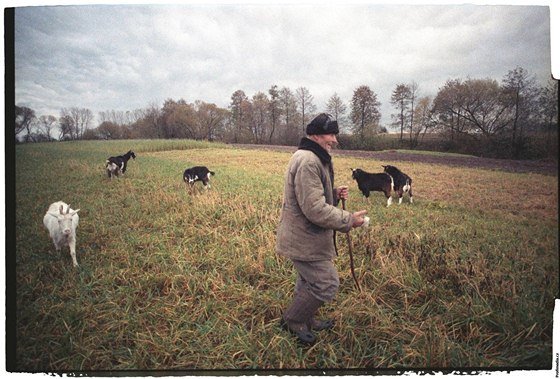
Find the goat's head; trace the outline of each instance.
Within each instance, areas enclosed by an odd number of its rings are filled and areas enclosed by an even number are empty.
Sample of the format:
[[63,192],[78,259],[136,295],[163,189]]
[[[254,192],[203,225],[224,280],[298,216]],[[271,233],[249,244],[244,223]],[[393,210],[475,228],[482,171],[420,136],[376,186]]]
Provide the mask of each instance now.
[[384,172],[389,173],[394,172],[396,172],[400,171],[394,166],[388,165],[382,165],[383,169],[384,167]]
[[129,150],[129,152],[127,154],[134,159],[136,158],[136,157],[135,153],[131,150]]
[[72,219],[74,215],[78,213],[80,209],[75,210],[71,210],[69,204],[65,213],[63,205],[60,205],[59,213],[51,212],[47,212],[52,216],[57,218],[58,224],[60,229],[64,235],[69,235],[72,231]]
[[361,174],[363,171],[360,169],[355,169],[351,168],[352,173],[352,177],[354,180],[358,180],[358,178]]

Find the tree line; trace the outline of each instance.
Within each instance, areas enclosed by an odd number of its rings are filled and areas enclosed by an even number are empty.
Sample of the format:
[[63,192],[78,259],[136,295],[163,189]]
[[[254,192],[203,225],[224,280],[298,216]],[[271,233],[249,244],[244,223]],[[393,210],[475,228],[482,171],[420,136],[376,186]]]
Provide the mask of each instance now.
[[534,148],[533,143],[537,137],[546,142],[546,146],[540,146],[539,156],[557,156],[557,146],[554,142],[558,129],[558,82],[551,80],[543,86],[539,85],[534,77],[520,66],[508,72],[499,83],[496,79],[448,79],[435,96],[422,95],[417,82],[397,84],[391,94],[390,102],[394,110],[389,125],[381,125],[380,101],[376,92],[366,85],[357,86],[349,103],[345,103],[335,92],[320,111],[314,102],[314,97],[306,87],[299,87],[294,91],[287,87],[271,86],[267,92],[258,91],[250,97],[241,89],[232,94],[227,109],[199,100],[189,103],[183,99],[166,99],[162,105],[151,103],[146,108],[130,111],[111,110],[99,112],[97,126],[93,126],[93,114],[90,109],[74,107],[61,109],[59,117],[44,115],[37,117],[31,108],[16,106],[15,134],[18,142],[38,142],[56,140],[97,139],[133,139],[156,138],[166,139],[181,138],[239,143],[295,145],[304,134],[307,123],[320,112],[330,113],[338,121],[341,128],[341,147],[352,149],[374,149],[379,136],[390,128],[398,132],[396,139],[399,148],[421,148],[425,137],[437,135],[443,150],[477,151],[478,155],[493,155],[498,157],[519,158],[529,157],[528,151]]

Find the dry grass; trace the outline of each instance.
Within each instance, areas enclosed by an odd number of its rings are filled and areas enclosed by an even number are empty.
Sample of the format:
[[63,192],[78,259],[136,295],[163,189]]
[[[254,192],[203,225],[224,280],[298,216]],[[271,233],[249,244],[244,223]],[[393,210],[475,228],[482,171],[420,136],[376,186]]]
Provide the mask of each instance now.
[[[281,310],[290,301],[295,275],[291,265],[274,254],[275,232],[282,199],[283,175],[290,153],[231,149],[220,145],[190,145],[188,141],[174,141],[167,147],[165,141],[123,141],[107,145],[101,142],[17,146],[16,187],[17,362],[16,371],[137,370],[290,369],[378,369],[443,368],[549,368],[552,361],[552,311],[558,283],[557,178],[483,170],[434,167],[420,163],[397,165],[414,178],[415,203],[385,208],[383,195],[375,194],[367,205],[350,177],[350,166],[375,171],[387,162],[352,158],[335,157],[336,183],[350,185],[349,209],[367,208],[373,224],[369,229],[352,231],[357,273],[364,291],[357,293],[350,275],[345,238],[338,238],[341,255],[335,259],[342,280],[338,299],[322,308],[321,315],[335,317],[337,324],[333,332],[319,332],[319,343],[308,350],[297,345],[291,336],[277,327]],[[78,242],[79,270],[72,269],[68,252],[56,254],[40,221],[49,202],[61,199],[81,209]],[[102,171],[102,162],[109,154],[132,147],[138,155],[124,179],[109,182]],[[210,191],[187,191],[180,180],[184,168],[203,163],[216,172]],[[55,167],[61,174],[59,183],[48,180]]]

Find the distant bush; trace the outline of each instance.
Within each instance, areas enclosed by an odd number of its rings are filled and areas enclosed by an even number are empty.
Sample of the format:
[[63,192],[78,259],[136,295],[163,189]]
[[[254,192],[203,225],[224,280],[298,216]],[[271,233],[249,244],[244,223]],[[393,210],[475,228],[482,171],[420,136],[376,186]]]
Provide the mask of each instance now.
[[340,148],[346,150],[360,150],[375,151],[405,149],[442,152],[463,154],[489,158],[510,159],[558,159],[558,144],[557,133],[550,138],[542,134],[534,134],[523,138],[513,147],[509,138],[504,137],[489,139],[476,139],[471,136],[458,135],[452,139],[447,136],[436,134],[429,134],[412,141],[405,134],[401,142],[399,134],[389,134],[383,133],[363,138],[356,135],[340,134],[338,138]]

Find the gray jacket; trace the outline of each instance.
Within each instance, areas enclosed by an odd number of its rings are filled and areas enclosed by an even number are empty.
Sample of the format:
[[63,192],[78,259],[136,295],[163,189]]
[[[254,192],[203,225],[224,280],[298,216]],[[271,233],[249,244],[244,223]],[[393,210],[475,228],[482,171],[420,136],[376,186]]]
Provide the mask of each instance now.
[[333,186],[329,172],[329,163],[324,163],[314,152],[307,150],[297,150],[290,160],[285,176],[284,198],[279,225],[277,231],[277,239],[276,250],[279,255],[298,260],[306,261],[329,260],[335,256],[335,248],[333,238],[334,231],[346,232],[350,230],[352,225],[352,214],[335,206],[336,191]]

